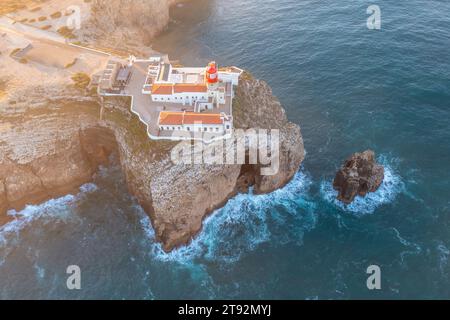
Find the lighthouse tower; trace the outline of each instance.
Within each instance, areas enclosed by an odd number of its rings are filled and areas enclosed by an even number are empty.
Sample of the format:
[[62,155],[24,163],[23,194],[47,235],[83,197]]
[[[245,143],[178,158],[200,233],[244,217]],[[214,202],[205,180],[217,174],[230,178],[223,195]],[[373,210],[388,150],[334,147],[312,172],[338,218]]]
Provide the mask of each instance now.
[[206,70],[206,81],[208,88],[209,91],[215,91],[218,89],[219,81],[218,67],[215,61],[213,61],[208,64],[208,66]]

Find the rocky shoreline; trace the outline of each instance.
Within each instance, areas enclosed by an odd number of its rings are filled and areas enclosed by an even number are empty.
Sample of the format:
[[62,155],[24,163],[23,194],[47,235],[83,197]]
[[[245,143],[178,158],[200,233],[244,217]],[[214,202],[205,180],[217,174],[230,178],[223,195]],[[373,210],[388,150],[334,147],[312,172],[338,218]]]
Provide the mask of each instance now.
[[104,102],[103,120],[100,120],[100,105],[96,102],[53,102],[48,106],[4,117],[0,121],[0,188],[0,224],[9,220],[5,213],[8,208],[20,209],[26,204],[39,202],[75,191],[80,185],[89,182],[100,164],[106,164],[109,154],[117,154],[130,191],[149,215],[158,241],[162,243],[164,250],[168,251],[188,243],[201,229],[204,218],[216,209],[221,207],[232,197],[240,192],[245,192],[251,184],[257,193],[268,193],[285,185],[295,174],[304,158],[303,140],[298,126],[289,122],[280,103],[273,95],[268,85],[246,73],[237,89],[234,107],[235,127],[240,128],[280,129],[280,170],[275,176],[260,176],[258,165],[190,165],[174,164],[169,157],[175,142],[153,141],[147,137],[145,126],[130,112],[129,99],[112,98]]
[[[93,128],[97,125],[93,110],[84,113],[93,106],[80,103],[68,103],[52,108],[38,111],[32,110],[21,116],[24,120],[17,119],[18,114],[13,117],[3,116],[0,122],[0,127],[4,129],[0,131],[0,200],[2,198],[0,215],[4,217],[6,209],[13,209],[20,210],[27,204],[36,204],[49,199],[77,191],[79,186],[87,182],[91,181],[93,173],[97,170],[98,166],[107,162],[107,155],[113,151],[114,146],[104,144],[97,146],[88,136],[89,128]],[[109,131],[105,136],[112,136]],[[105,130],[99,126],[97,130]]]
[[92,2],[90,18],[85,22],[83,28],[77,32],[78,37],[85,42],[109,48],[114,48],[126,46],[140,52],[146,52],[151,44],[153,39],[160,34],[165,31],[170,21],[170,7],[188,0],[135,0],[131,1],[125,0],[97,0]]
[[[146,128],[130,110],[130,100],[125,98],[111,98],[100,104],[97,98],[75,90],[63,69],[58,77],[52,76],[53,82],[39,81],[30,84],[27,79],[48,79],[49,74],[40,72],[38,68],[12,61],[16,69],[11,69],[9,77],[18,79],[7,82],[9,96],[0,101],[1,114],[0,121],[0,226],[12,219],[6,214],[9,209],[21,210],[26,204],[35,204],[71,193],[77,193],[80,186],[90,181],[100,165],[107,165],[110,154],[115,154],[119,160],[130,192],[149,215],[157,238],[166,252],[186,244],[201,230],[203,219],[215,210],[225,205],[230,198],[253,187],[255,193],[268,193],[284,186],[296,173],[304,157],[303,140],[298,126],[288,121],[284,110],[266,82],[255,79],[248,72],[242,76],[233,105],[234,124],[236,128],[249,129],[278,129],[280,134],[280,158],[278,173],[272,176],[261,176],[259,165],[240,165],[174,164],[171,160],[171,151],[178,143],[166,141],[152,141],[147,135]],[[155,1],[135,1],[131,4],[124,0],[106,1],[100,0],[93,3],[90,17],[79,36],[81,40],[107,47],[115,47],[118,42],[123,49],[131,52],[142,51],[139,45],[150,40],[165,29],[169,22],[169,7],[179,2],[175,0]],[[13,50],[15,38],[8,36],[3,41]],[[12,63],[8,60],[3,60],[5,64]]]

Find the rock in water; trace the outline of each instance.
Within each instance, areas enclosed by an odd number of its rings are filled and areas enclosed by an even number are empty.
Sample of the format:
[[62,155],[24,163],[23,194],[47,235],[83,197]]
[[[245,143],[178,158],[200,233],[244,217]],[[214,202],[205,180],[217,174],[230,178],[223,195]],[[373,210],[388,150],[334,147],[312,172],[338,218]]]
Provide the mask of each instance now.
[[343,165],[336,174],[333,184],[334,189],[338,191],[337,199],[347,204],[351,203],[357,195],[364,197],[367,193],[376,191],[381,184],[384,178],[384,168],[375,162],[375,153],[371,150],[367,150],[361,153],[356,153],[347,159]]

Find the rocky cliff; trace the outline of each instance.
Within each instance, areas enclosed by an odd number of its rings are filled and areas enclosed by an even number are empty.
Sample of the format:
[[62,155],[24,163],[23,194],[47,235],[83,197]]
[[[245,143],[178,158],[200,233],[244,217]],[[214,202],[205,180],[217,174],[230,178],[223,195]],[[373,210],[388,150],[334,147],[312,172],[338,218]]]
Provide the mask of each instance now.
[[372,150],[367,150],[360,153],[356,153],[347,158],[336,174],[333,184],[334,189],[338,191],[337,199],[347,204],[351,203],[355,198],[357,196],[365,197],[367,193],[374,192],[379,188],[384,178],[384,169],[382,165],[376,163],[375,154]]
[[6,221],[5,212],[7,208],[21,209],[25,204],[38,203],[47,199],[60,196],[74,191],[81,185],[91,180],[93,174],[99,165],[106,163],[108,154],[117,149],[113,133],[109,129],[100,127],[97,122],[98,108],[97,104],[88,104],[80,103],[57,104],[53,106],[30,110],[26,114],[3,115],[0,119],[0,214],[0,221]]
[[117,152],[130,190],[150,216],[158,239],[167,251],[187,243],[200,231],[203,219],[215,209],[224,205],[229,198],[253,185],[256,192],[265,193],[281,187],[289,181],[298,169],[304,157],[303,143],[299,127],[288,121],[280,103],[273,95],[268,85],[245,74],[238,88],[234,108],[235,125],[239,128],[271,128],[280,130],[280,168],[277,174],[270,176],[261,176],[258,165],[206,165],[174,164],[169,156],[176,143],[150,140],[147,136],[145,126],[129,110],[129,100],[113,98],[104,102],[103,120],[99,120],[100,106],[96,103],[54,103],[48,107],[0,118],[0,207],[4,222],[6,208],[20,208],[26,203],[36,202],[68,192],[89,180],[99,164],[106,162],[110,153]]
[[169,13],[170,6],[181,0],[93,0],[91,7],[91,13],[90,18],[82,28],[81,33],[85,40],[89,39],[98,44],[110,47],[114,47],[120,44],[121,48],[125,44],[129,47],[137,47],[149,45],[152,39],[166,28],[170,20]]

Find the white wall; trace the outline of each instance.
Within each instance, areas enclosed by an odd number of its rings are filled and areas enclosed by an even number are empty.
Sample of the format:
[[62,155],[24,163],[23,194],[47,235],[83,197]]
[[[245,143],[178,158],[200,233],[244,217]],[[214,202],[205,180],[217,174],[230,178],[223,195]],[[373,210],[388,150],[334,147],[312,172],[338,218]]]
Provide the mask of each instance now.
[[239,83],[239,77],[240,77],[239,73],[220,72],[219,70],[219,80],[223,82],[230,82],[235,86],[237,86]]
[[[186,124],[184,125],[178,125],[174,126],[170,125],[159,125],[159,129],[162,131],[171,131],[175,130],[193,132],[203,132],[216,133],[223,134],[225,131],[225,127],[224,125],[202,124],[203,125],[197,124]],[[208,131],[205,131],[205,127],[206,129]]]
[[161,102],[180,103],[193,105],[194,101],[207,101],[208,96],[207,93],[176,93],[178,94],[168,95],[159,95],[153,94],[152,97],[152,101],[157,102]]

